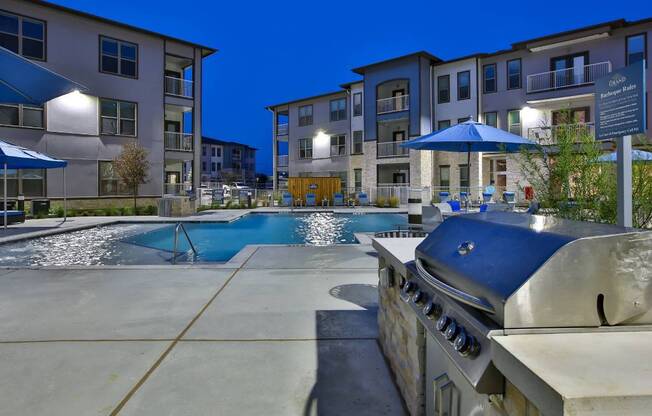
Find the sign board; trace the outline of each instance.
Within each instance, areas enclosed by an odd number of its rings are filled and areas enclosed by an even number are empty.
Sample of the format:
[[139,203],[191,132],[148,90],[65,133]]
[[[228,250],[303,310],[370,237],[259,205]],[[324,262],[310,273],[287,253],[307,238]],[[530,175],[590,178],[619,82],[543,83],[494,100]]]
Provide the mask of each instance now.
[[313,183],[308,186],[308,187],[310,190],[314,190],[318,189],[318,185],[315,183]]
[[645,61],[639,61],[624,68],[612,72],[606,76],[595,81],[596,139],[611,139],[645,132],[645,118],[646,113],[645,106]]

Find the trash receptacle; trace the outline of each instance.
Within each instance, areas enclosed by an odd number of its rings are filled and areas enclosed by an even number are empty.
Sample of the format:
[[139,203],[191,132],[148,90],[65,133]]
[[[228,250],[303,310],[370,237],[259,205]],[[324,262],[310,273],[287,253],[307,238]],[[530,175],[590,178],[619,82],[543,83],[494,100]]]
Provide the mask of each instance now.
[[46,216],[49,214],[50,206],[50,200],[44,199],[39,199],[35,200],[32,200],[32,214],[34,217],[41,216]]

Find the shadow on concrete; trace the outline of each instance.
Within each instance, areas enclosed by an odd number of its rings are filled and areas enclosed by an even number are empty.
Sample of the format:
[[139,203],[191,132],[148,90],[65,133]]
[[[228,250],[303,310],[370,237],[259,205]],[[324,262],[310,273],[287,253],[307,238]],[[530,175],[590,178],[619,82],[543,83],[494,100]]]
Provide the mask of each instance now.
[[358,306],[351,310],[316,310],[317,358],[317,373],[316,380],[304,408],[303,416],[327,416],[404,415],[404,409],[398,392],[377,344],[377,324],[378,294],[376,285],[362,284],[348,284],[334,287],[328,292],[333,296]]

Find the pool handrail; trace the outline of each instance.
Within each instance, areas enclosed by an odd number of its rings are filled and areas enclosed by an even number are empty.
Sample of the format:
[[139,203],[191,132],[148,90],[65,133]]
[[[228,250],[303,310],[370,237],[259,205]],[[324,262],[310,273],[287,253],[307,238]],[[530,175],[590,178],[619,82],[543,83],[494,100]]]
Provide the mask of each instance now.
[[197,252],[189,236],[185,227],[182,222],[178,222],[176,226],[175,225],[173,252],[172,263],[176,265],[177,247],[179,229],[181,229],[184,233],[188,242],[189,242],[191,248],[196,257]]

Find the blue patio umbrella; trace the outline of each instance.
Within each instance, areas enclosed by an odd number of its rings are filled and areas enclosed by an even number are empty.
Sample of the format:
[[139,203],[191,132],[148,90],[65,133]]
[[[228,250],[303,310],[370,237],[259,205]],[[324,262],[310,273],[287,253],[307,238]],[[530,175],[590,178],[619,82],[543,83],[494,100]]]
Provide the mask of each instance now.
[[[49,156],[24,147],[18,146],[5,141],[0,140],[0,164],[4,169],[4,190],[3,194],[4,200],[3,208],[4,222],[4,228],[7,229],[7,179],[8,169],[38,169],[65,168],[67,165],[67,161],[53,158]],[[64,172],[64,222],[65,220],[65,203],[66,199],[65,180],[65,169]]]
[[[632,162],[652,162],[652,153],[640,150],[632,150]],[[617,163],[617,152],[613,152],[608,154],[603,155],[598,158],[598,162],[609,163]]]
[[0,103],[35,105],[39,106],[56,97],[67,94],[76,90],[81,91],[87,88],[79,84],[0,46]]
[[535,142],[517,135],[474,121],[470,120],[414,139],[400,145],[404,147],[420,150],[429,150],[455,152],[467,152],[467,164],[470,173],[470,152],[516,152],[523,148],[532,148],[537,146]]

